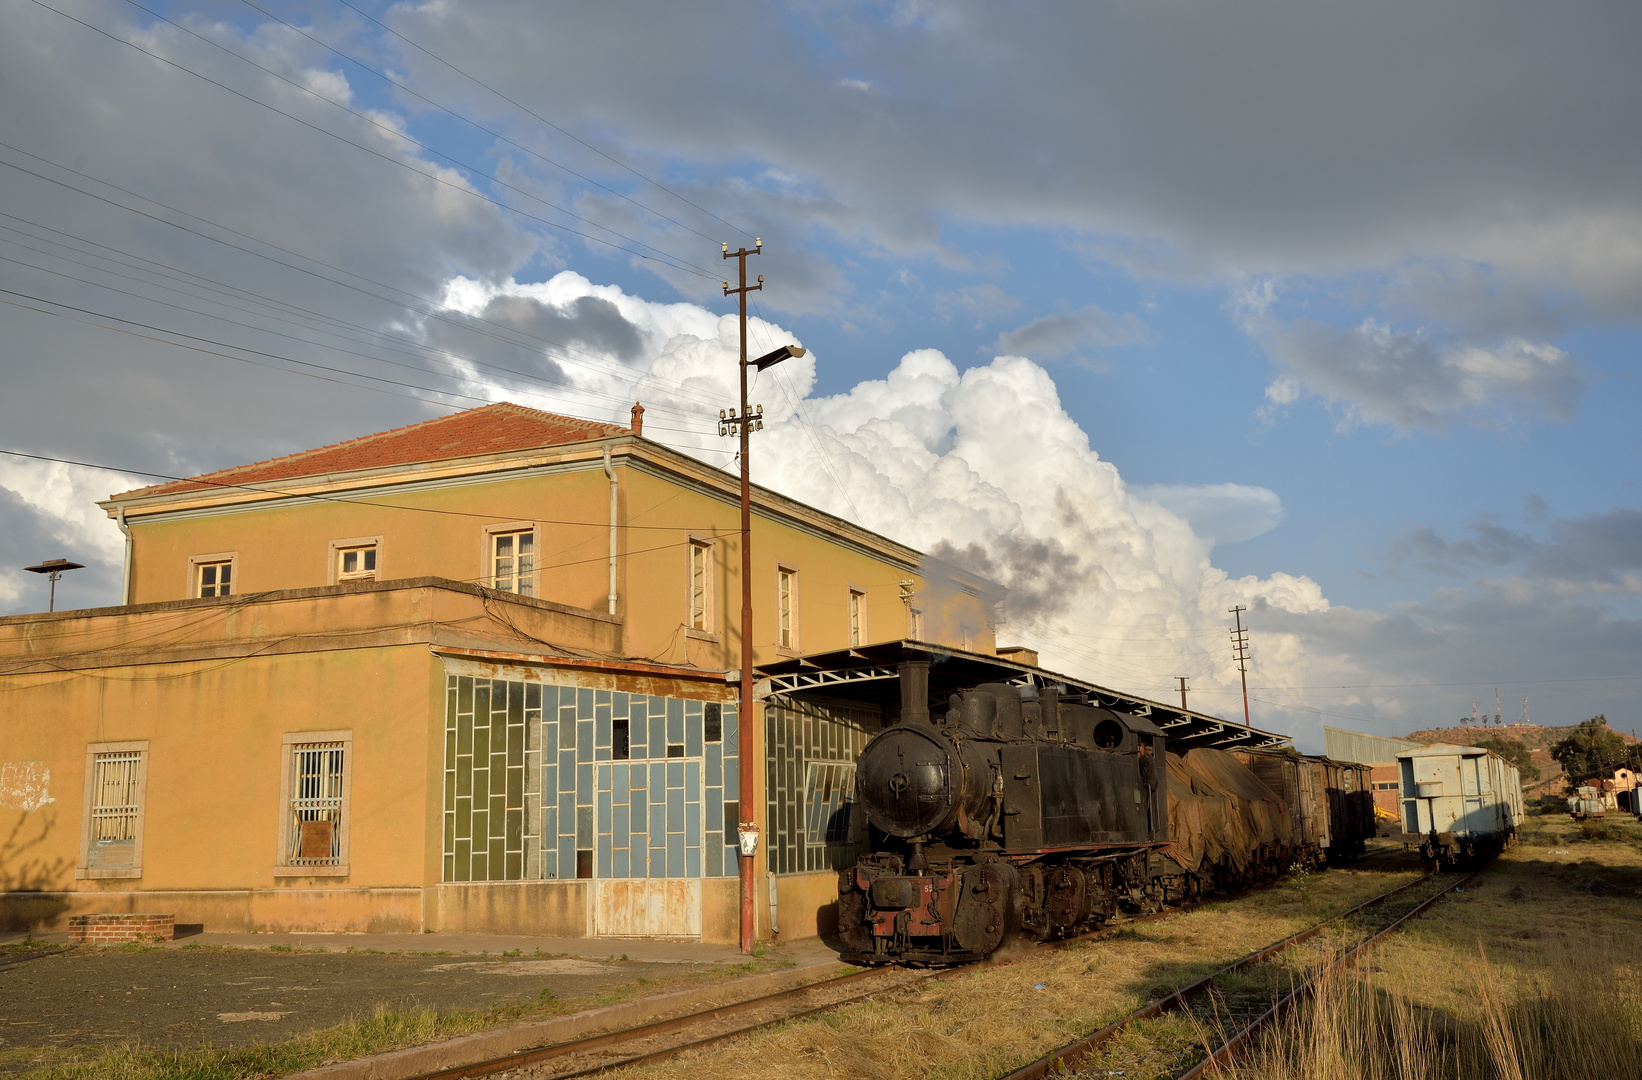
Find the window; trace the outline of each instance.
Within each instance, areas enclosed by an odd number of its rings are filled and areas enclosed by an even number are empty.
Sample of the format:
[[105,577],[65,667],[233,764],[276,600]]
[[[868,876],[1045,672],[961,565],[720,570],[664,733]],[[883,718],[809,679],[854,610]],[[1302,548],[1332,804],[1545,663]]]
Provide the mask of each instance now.
[[231,554],[196,556],[190,560],[190,595],[199,598],[231,595],[234,590],[235,559]]
[[923,641],[923,611],[918,608],[909,608],[909,639],[916,641]]
[[711,607],[711,560],[712,548],[709,543],[693,540],[689,542],[689,628],[710,633],[713,629]]
[[334,550],[335,566],[335,581],[339,582],[375,580],[378,566],[378,548],[375,543],[363,544],[336,545]]
[[804,798],[806,837],[809,844],[847,844],[852,842],[855,770],[855,764],[841,763],[810,762],[807,766]]
[[786,567],[778,567],[777,628],[777,644],[780,649],[793,650],[798,649],[797,616],[797,571]]
[[76,876],[80,878],[141,877],[142,829],[146,787],[147,741],[93,744],[87,748],[87,769],[81,852]]
[[347,867],[349,803],[350,797],[351,731],[297,733],[285,735],[279,860],[282,876],[346,876]]
[[848,615],[849,643],[852,647],[865,644],[866,595],[864,591],[850,588],[848,595]]
[[522,596],[533,596],[535,592],[534,582],[535,558],[534,529],[517,530],[490,534],[491,586],[499,591],[515,593]]
[[704,741],[708,743],[722,743],[723,737],[722,706],[718,703],[705,703],[704,708]]

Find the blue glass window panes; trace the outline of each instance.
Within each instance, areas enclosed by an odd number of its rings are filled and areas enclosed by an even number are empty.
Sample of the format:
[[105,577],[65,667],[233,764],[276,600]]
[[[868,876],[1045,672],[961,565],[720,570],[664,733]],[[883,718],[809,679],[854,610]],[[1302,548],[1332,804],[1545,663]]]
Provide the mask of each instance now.
[[647,758],[664,758],[667,744],[666,721],[664,699],[652,698],[648,729]]
[[721,846],[724,804],[734,798],[734,707],[727,704],[497,678],[450,675],[445,682],[439,825],[443,879],[467,881],[567,878],[589,872],[599,877],[734,875],[737,868]]
[[642,759],[646,756],[646,750],[648,731],[648,698],[640,695],[634,695],[629,698],[628,711],[629,721],[628,732],[630,757],[634,759]]
[[682,744],[684,740],[684,702],[679,699],[666,699],[666,741],[670,744]]

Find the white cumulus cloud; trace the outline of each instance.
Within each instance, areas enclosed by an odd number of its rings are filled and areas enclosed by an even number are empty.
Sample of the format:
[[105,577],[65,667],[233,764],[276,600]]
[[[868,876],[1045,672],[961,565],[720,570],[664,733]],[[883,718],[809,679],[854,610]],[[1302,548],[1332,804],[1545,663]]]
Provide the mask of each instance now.
[[[1036,646],[1047,665],[1139,692],[1161,696],[1177,674],[1188,674],[1199,691],[1228,690],[1237,682],[1225,638],[1226,609],[1234,604],[1301,615],[1327,611],[1330,604],[1315,581],[1287,574],[1233,579],[1211,562],[1212,545],[1258,535],[1281,517],[1280,499],[1266,489],[1234,484],[1131,489],[1062,407],[1055,381],[1041,365],[1005,355],[963,372],[938,350],[914,350],[885,375],[831,396],[812,396],[816,358],[813,353],[760,374],[751,395],[765,409],[766,429],[755,437],[754,480],[990,577],[1011,589],[998,630],[1000,640]],[[639,362],[565,368],[569,394],[594,391],[620,403],[605,414],[624,421],[625,403],[636,398],[669,420],[647,434],[720,465],[727,460],[716,427],[716,408],[734,403],[738,342],[736,320],[687,305],[653,304],[567,273],[539,286],[493,286],[476,295],[468,284],[452,291],[469,310],[493,309],[498,297],[532,297],[562,313],[573,310],[578,297],[595,295],[614,304],[655,351]],[[1299,682],[1315,660],[1298,635],[1272,633],[1261,641],[1268,679]],[[760,353],[797,339],[776,324],[752,320],[749,349]],[[553,408],[556,396],[549,391],[531,403]],[[1230,698],[1199,698],[1211,708]]]

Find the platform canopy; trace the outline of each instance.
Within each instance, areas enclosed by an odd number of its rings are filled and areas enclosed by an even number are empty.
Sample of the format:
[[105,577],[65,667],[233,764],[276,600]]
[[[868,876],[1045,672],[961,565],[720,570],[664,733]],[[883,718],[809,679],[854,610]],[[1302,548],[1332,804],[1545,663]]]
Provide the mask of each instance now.
[[900,708],[898,665],[911,661],[929,661],[930,700],[938,703],[954,692],[987,683],[1060,689],[1063,696],[1115,711],[1142,715],[1165,732],[1173,748],[1208,746],[1229,750],[1273,747],[1292,748],[1291,738],[1107,688],[1084,680],[992,655],[980,654],[917,641],[904,640],[786,659],[757,667],[757,698],[818,696],[878,706],[888,711]]

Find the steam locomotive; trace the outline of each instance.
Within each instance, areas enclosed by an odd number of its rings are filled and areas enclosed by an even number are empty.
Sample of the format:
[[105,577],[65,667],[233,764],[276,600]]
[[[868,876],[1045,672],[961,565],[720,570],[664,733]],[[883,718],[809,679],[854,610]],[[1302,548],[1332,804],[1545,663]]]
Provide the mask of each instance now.
[[900,665],[901,719],[870,740],[857,763],[856,796],[870,824],[869,851],[839,876],[839,930],[846,960],[859,963],[955,964],[985,958],[1013,934],[1043,940],[1094,930],[1122,910],[1139,913],[1276,875],[1295,865],[1316,865],[1359,856],[1375,826],[1368,768],[1277,750],[1170,749],[1165,733],[1140,714],[1097,707],[1055,688],[989,683],[953,693],[943,715],[930,715],[927,662],[907,662]]

